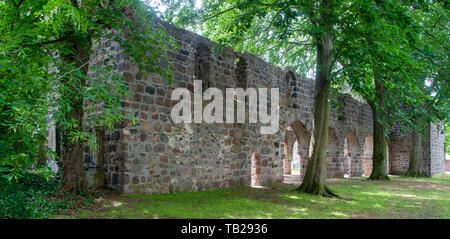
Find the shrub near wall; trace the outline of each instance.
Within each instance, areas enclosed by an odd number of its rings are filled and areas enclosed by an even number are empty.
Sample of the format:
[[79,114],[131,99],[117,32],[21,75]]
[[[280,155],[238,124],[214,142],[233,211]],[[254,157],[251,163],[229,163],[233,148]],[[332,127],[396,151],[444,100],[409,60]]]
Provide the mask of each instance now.
[[7,180],[0,177],[0,218],[47,218],[61,209],[67,208],[72,205],[69,201],[58,200],[53,197],[58,191],[60,183],[57,179],[45,179],[43,176],[31,174],[25,177],[21,180],[17,182]]

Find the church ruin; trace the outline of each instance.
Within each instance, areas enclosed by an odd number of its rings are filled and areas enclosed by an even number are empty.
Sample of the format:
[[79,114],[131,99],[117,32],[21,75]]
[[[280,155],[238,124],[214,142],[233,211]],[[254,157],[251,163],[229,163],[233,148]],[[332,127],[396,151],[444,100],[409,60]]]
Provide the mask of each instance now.
[[[88,180],[92,184],[100,179],[107,186],[122,193],[144,194],[207,190],[240,185],[264,185],[274,182],[283,182],[285,176],[294,174],[299,183],[304,175],[309,158],[310,139],[312,130],[312,110],[314,94],[314,80],[298,75],[290,68],[280,68],[269,64],[254,55],[241,53],[226,49],[219,53],[212,51],[217,44],[194,33],[179,29],[161,21],[170,36],[178,42],[179,48],[167,51],[174,84],[169,86],[167,80],[156,74],[144,76],[132,65],[128,57],[120,55],[118,44],[105,40],[98,46],[117,54],[118,70],[129,86],[131,97],[122,100],[122,106],[129,109],[138,119],[134,125],[128,121],[118,124],[114,131],[97,131],[97,141],[101,147],[96,151],[86,146],[84,152],[84,163]],[[171,108],[176,102],[171,101],[171,92],[179,86],[193,91],[193,80],[203,80],[204,87],[216,87],[225,92],[225,88],[280,88],[280,130],[274,135],[260,135],[259,123],[209,124],[176,124],[171,121]],[[327,159],[327,177],[352,177],[367,176],[371,173],[373,144],[372,133],[372,113],[368,104],[353,98],[348,94],[339,94],[338,99],[344,106],[339,109],[331,107]],[[423,169],[429,176],[444,172],[444,136],[435,125],[428,125],[428,136],[423,145],[424,161]],[[394,129],[388,141],[388,169],[390,174],[403,174],[408,168],[409,154],[412,142],[410,134],[401,135]],[[101,60],[91,57],[90,65],[101,64]]]

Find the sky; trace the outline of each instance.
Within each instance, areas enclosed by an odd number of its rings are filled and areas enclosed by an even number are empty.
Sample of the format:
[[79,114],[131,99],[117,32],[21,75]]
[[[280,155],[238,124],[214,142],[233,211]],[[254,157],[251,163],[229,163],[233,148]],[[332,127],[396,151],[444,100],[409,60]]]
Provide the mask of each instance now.
[[[148,2],[149,5],[154,8],[154,10],[158,11],[159,12],[164,12],[167,8],[168,7],[159,0],[144,0],[144,2]],[[200,8],[201,6],[202,1],[200,0],[195,0],[195,8]]]

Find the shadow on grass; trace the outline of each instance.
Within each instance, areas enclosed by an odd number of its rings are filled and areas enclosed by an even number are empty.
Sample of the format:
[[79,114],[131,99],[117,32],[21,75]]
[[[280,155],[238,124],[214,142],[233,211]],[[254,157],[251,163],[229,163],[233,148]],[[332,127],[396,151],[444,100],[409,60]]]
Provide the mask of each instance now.
[[450,181],[450,176],[440,178],[423,179],[395,178],[391,181],[385,182],[368,181],[363,178],[343,179],[335,179],[329,180],[329,184],[343,199],[319,197],[294,191],[296,185],[272,184],[265,188],[253,188],[246,186],[240,186],[222,189],[197,192],[188,192],[158,195],[128,195],[116,196],[105,200],[104,207],[97,211],[81,211],[77,217],[112,218],[450,218],[450,192],[447,187]]

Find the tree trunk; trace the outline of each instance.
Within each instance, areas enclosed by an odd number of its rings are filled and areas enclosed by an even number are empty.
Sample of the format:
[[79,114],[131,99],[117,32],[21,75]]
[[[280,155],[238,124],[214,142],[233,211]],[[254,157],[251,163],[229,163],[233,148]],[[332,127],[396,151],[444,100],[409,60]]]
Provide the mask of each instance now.
[[405,174],[405,176],[412,177],[425,177],[426,175],[422,169],[422,156],[423,158],[422,149],[423,135],[421,134],[420,129],[423,129],[421,123],[419,127],[419,129],[414,129],[412,133],[413,140],[409,160],[409,166],[408,170]]
[[381,80],[375,79],[375,92],[376,100],[377,104],[369,103],[372,109],[373,117],[373,139],[374,143],[373,150],[373,166],[371,175],[369,176],[369,180],[390,180],[387,171],[387,154],[386,147],[387,145],[385,131],[385,117],[384,113],[381,109],[377,111],[377,105],[383,108],[384,102],[383,97],[385,97],[385,91],[384,84]]
[[[422,160],[423,156],[422,149],[423,140],[424,140],[423,136],[425,135],[427,126],[426,126],[425,122],[422,117],[418,116],[416,119],[417,125],[413,130],[412,135],[412,140],[413,140],[409,158],[409,166],[407,171],[403,176],[414,177],[427,177],[426,173],[424,172],[422,167],[423,163]],[[419,87],[421,91],[425,91],[425,87],[426,77],[422,75]]]
[[297,189],[297,191],[318,195],[330,197],[338,197],[325,184],[326,180],[328,135],[329,117],[329,110],[328,93],[330,85],[330,82],[328,78],[332,68],[333,60],[333,43],[330,36],[326,35],[317,39],[317,61],[315,85],[315,92],[313,112],[313,133],[311,141],[313,151],[310,159],[308,163],[303,182]]
[[[61,132],[63,141],[62,156],[62,172],[63,182],[59,191],[68,192],[76,194],[87,190],[87,186],[85,178],[85,174],[83,164],[83,142],[79,141],[72,141],[71,139],[73,132],[82,132],[84,111],[83,110],[83,97],[80,89],[72,88],[69,93],[63,97],[70,99],[71,111],[67,113],[66,118],[73,121],[76,125],[72,128],[63,130],[65,132]],[[86,76],[88,71],[88,67],[90,44],[90,39],[77,39],[73,36],[73,55],[67,55],[63,57],[67,62],[69,64],[74,63],[75,67],[80,70],[82,74]],[[71,75],[68,79],[61,79],[61,81],[67,81],[70,88],[77,84],[68,81],[75,81],[79,80],[81,87],[85,87],[86,83],[84,79],[69,78],[75,76]]]
[[[87,186],[85,178],[85,174],[83,164],[83,156],[82,143],[78,142],[73,142],[68,138],[70,137],[69,132],[65,132],[64,136],[64,140],[62,165],[62,169],[63,183],[61,187],[61,191],[76,194],[87,190]],[[69,116],[78,121],[80,125],[82,124],[83,112],[82,108],[80,109],[73,109]]]

